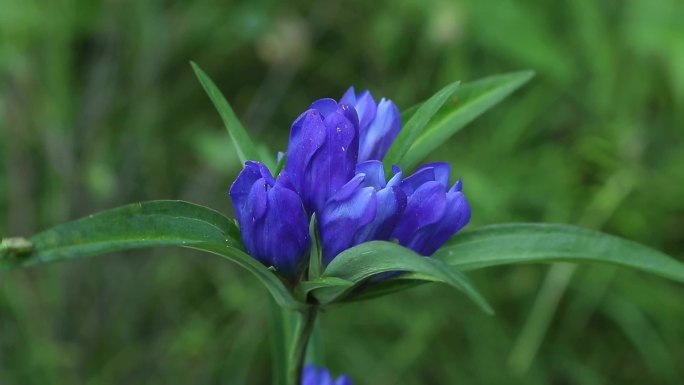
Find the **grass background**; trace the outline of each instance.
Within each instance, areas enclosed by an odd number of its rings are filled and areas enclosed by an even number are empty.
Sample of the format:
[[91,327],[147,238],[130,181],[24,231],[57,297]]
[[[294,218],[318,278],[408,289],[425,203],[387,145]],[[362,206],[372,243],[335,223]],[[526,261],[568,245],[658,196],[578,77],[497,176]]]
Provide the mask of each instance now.
[[[51,2],[0,0],[0,234],[27,235],[55,224],[132,201],[169,198],[190,200],[231,214],[227,188],[241,167],[218,117],[187,62],[194,59],[219,85],[254,138],[274,149],[285,148],[290,123],[315,98],[341,95],[349,85],[371,89],[376,97],[391,97],[404,109],[456,79],[467,81],[497,73],[531,68],[538,73],[532,82],[443,145],[431,158],[453,162],[453,175],[463,177],[474,215],[471,225],[516,221],[560,222],[578,224],[630,238],[684,259],[684,3],[678,0],[562,1],[390,0],[374,2],[354,1],[131,1],[56,0]],[[490,318],[451,290],[433,284],[381,299],[330,309],[322,318],[326,364],[335,372],[346,372],[362,384],[684,384],[684,287],[660,279],[615,268],[534,265],[491,269],[471,275],[499,313]],[[252,277],[221,259],[184,250],[159,249],[56,264],[0,274],[0,384],[266,384],[270,382],[270,306],[266,293]]]

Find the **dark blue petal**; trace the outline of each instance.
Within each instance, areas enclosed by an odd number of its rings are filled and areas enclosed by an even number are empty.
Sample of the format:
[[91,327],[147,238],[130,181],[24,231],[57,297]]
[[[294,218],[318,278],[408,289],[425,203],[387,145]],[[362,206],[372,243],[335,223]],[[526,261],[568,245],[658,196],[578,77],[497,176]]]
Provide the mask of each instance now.
[[441,220],[447,210],[446,189],[441,183],[433,181],[429,181],[418,187],[412,194],[407,194],[408,198],[406,208],[391,237],[397,238],[400,244],[406,247],[410,248],[419,253],[424,247],[425,237],[420,230]]
[[323,248],[323,255],[324,263],[328,263],[340,252],[354,245],[355,236],[359,229],[371,222],[376,216],[377,207],[375,190],[371,187],[362,187],[363,174],[359,174],[343,187],[326,204],[319,217],[319,226]]
[[[335,194],[338,190],[353,177],[358,151],[358,126],[347,118],[347,111],[339,109],[325,117],[326,136],[324,144],[315,154],[307,166],[304,184],[299,187],[299,191],[303,198],[307,210],[319,212],[323,207],[328,198]],[[356,113],[351,109],[352,114]]]
[[386,185],[386,181],[384,173],[384,167],[381,161],[375,160],[371,160],[359,163],[355,166],[355,174],[365,174],[364,184],[367,186],[371,186],[378,190],[384,188]]
[[304,194],[301,194],[306,185],[309,178],[307,174],[307,170],[314,156],[324,144],[326,137],[326,128],[321,113],[316,110],[307,110],[292,124],[286,159],[285,169],[297,191],[302,195],[305,205],[308,209],[308,203]]
[[448,163],[438,162],[419,167],[415,173],[401,182],[401,187],[408,196],[407,207],[394,232],[393,236],[399,239],[400,244],[426,256],[431,255],[459,230],[467,224],[470,218],[470,207],[462,192],[462,183],[459,179],[447,192],[449,180],[450,167]]
[[419,248],[419,253],[427,256],[431,255],[436,251],[450,238],[459,230],[467,224],[470,218],[470,209],[467,201],[461,192],[447,193],[447,210],[442,220],[435,224],[424,228],[420,235],[416,237],[414,246]]
[[355,88],[351,85],[343,95],[339,102],[341,104],[347,104],[352,105],[352,106],[356,104],[356,97]]
[[354,245],[374,240],[385,240],[389,239],[403,214],[407,204],[407,199],[405,193],[398,187],[387,187],[376,192],[376,204],[377,210],[376,215],[373,221],[364,226],[356,233],[353,244]]
[[413,174],[402,181],[401,186],[408,195],[410,195],[418,188],[429,181],[436,181],[448,188],[450,172],[450,164],[443,162],[433,162],[420,166]]
[[445,162],[434,162],[429,164],[425,166],[432,167],[435,177],[435,181],[443,184],[447,189],[449,185],[450,173],[450,164]]
[[246,249],[251,256],[268,266],[274,266],[278,272],[289,278],[294,278],[305,265],[309,246],[308,220],[300,197],[293,189],[287,173],[283,171],[275,182],[266,166],[257,162],[247,162],[245,167],[231,187],[230,193],[238,222],[240,226],[242,239]]
[[408,196],[412,195],[415,191],[426,183],[431,182],[435,180],[434,176],[434,172],[432,168],[419,168],[411,175],[401,181],[400,185],[407,195]]
[[335,381],[330,372],[325,368],[316,368],[313,364],[309,364],[304,367],[302,374],[302,385],[353,385],[352,381],[348,376],[344,375],[339,376]]
[[264,221],[264,216],[268,202],[267,185],[264,178],[260,178],[254,183],[247,196],[245,206],[238,211],[238,207],[235,207],[238,221],[240,224],[241,234],[245,247],[249,254],[265,264],[270,265],[270,258],[264,253],[262,240],[260,235],[263,231]]
[[359,120],[358,115],[356,111],[351,105],[345,104],[339,104],[339,107],[338,112],[342,113],[357,129],[357,141],[359,136],[358,130],[359,128]]
[[286,170],[282,170],[278,176],[276,183],[283,187],[291,190],[296,191],[296,189],[293,183],[292,184],[292,180]]
[[351,378],[346,375],[342,375],[338,377],[335,382],[334,385],[353,385]]
[[303,370],[302,377],[302,385],[320,385],[319,374],[319,370],[313,365],[308,363]]
[[340,104],[347,104],[353,107],[356,111],[358,116],[360,132],[362,132],[367,129],[376,116],[377,106],[375,100],[368,89],[357,95],[354,92],[354,88],[350,87],[340,100]]
[[261,163],[253,161],[246,161],[245,166],[231,186],[229,193],[235,205],[235,203],[241,206],[245,205],[247,196],[256,180],[263,178],[267,178],[269,181],[273,179],[267,168]]
[[300,195],[308,212],[320,211],[327,200],[354,175],[354,167],[358,154],[358,120],[354,109],[346,105],[338,105],[333,99],[321,99],[312,104],[313,109],[306,112],[293,124],[288,149],[285,169],[289,175],[292,184]]
[[338,103],[334,99],[330,98],[324,98],[316,101],[311,104],[309,108],[315,110],[317,110],[325,117],[334,112],[338,109]]
[[400,167],[396,165],[392,166],[392,168],[394,175],[389,181],[388,181],[386,186],[389,187],[400,186],[402,180],[403,174]]
[[309,243],[308,220],[303,208],[301,200],[296,192],[276,184],[268,193],[268,211],[264,223],[262,237],[264,244],[265,254],[270,257],[272,265],[285,276],[292,277],[303,268],[306,260],[303,256],[308,250]]
[[461,179],[458,179],[454,184],[449,191],[450,192],[454,192],[458,191],[461,192],[462,190],[462,184],[463,184]]
[[322,368],[319,373],[319,381],[318,385],[334,385],[332,376],[328,370]]
[[361,243],[373,240],[388,240],[403,213],[407,203],[406,193],[398,186],[401,175],[400,171],[392,180],[392,186],[387,186],[385,181],[383,165],[380,161],[368,161],[357,164],[356,169],[357,174],[334,195],[326,204],[319,218],[319,222],[324,252],[324,259],[326,263],[333,259],[339,252]]
[[401,127],[401,120],[400,113],[396,105],[392,102],[383,98],[377,107],[376,113],[374,114],[374,118],[370,123],[366,129],[361,122],[361,137],[359,155],[359,161],[374,159],[382,160],[399,132]]
[[359,126],[361,131],[367,129],[376,117],[377,109],[377,105],[370,91],[366,90],[367,91],[362,92],[357,99],[357,102],[354,106],[357,112],[359,120]]

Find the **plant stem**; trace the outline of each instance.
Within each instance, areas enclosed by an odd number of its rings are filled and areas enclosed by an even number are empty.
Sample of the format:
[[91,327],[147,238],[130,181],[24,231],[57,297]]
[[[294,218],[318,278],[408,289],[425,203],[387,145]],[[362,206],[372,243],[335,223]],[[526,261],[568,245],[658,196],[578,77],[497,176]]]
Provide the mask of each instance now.
[[295,332],[292,343],[288,365],[288,385],[301,385],[302,374],[308,343],[313,331],[318,310],[314,305],[300,312],[300,317]]

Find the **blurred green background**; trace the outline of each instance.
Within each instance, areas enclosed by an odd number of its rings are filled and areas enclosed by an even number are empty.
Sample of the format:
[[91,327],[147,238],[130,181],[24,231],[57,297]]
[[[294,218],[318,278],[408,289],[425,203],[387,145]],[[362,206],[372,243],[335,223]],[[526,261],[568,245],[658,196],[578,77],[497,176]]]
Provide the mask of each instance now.
[[[187,62],[194,59],[216,81],[254,137],[274,150],[285,148],[290,123],[315,98],[340,95],[352,84],[394,99],[402,109],[414,104],[453,80],[469,81],[497,73],[533,68],[537,73],[533,81],[450,140],[431,158],[454,162],[454,176],[461,176],[474,213],[471,226],[510,221],[569,222],[628,237],[684,259],[684,2],[679,0],[447,1],[440,0],[332,1],[182,1],[0,0],[0,234],[28,235],[61,222],[129,202],[165,198],[190,200],[232,215],[226,190],[241,166],[218,117]],[[321,319],[325,362],[335,373],[347,372],[360,384],[684,384],[684,286],[653,277],[612,267],[531,266],[496,268],[471,275],[499,313],[489,318],[454,291],[434,284],[372,301],[331,308]],[[270,305],[266,291],[242,269],[221,259],[184,250],[141,251],[37,267],[0,274],[0,384],[268,384],[270,380]]]

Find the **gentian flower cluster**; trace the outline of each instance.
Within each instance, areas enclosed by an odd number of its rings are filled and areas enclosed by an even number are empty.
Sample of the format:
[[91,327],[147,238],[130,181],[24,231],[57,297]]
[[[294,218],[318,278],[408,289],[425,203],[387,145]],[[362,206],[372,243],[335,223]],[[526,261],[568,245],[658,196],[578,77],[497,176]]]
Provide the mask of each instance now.
[[334,379],[328,370],[324,368],[317,368],[312,365],[307,365],[303,371],[302,381],[302,385],[353,385],[351,380],[347,375],[342,375]]
[[275,178],[266,166],[256,161],[249,161],[231,187],[230,192],[245,247],[252,256],[268,266],[272,266],[286,278],[296,279],[306,266],[310,247],[309,222],[314,212],[318,219],[324,264],[329,264],[340,252],[363,242],[392,239],[422,255],[429,256],[470,220],[470,209],[459,180],[449,186],[450,165],[446,163],[431,163],[418,168],[414,174],[404,178],[402,171],[394,165],[392,176],[387,180],[382,160],[401,128],[400,112],[392,100],[382,99],[377,103],[368,90],[357,95],[352,86],[338,102],[332,99],[321,99],[315,102],[292,123],[284,169]]

